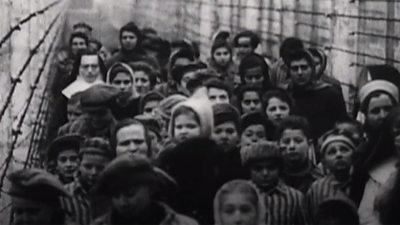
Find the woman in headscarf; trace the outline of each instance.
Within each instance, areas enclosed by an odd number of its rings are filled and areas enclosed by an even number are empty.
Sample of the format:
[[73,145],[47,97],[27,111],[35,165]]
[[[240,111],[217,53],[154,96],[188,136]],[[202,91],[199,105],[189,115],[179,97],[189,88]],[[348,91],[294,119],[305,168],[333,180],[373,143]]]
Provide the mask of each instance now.
[[359,211],[361,224],[379,224],[379,216],[377,212],[374,208],[374,204],[377,194],[384,184],[388,181],[391,174],[396,171],[396,164],[397,160],[396,151],[396,144],[400,131],[400,107],[395,107],[389,114],[383,122],[381,133],[377,141],[370,154],[366,157],[365,166],[364,165],[365,171],[368,171],[369,178],[365,186],[364,193],[360,204]]
[[124,63],[119,62],[110,67],[107,73],[106,82],[120,89],[120,94],[116,100],[115,104],[111,107],[114,117],[118,120],[129,118],[133,118],[135,116],[139,114],[139,106],[140,98],[137,96],[133,86],[133,72],[130,66]]

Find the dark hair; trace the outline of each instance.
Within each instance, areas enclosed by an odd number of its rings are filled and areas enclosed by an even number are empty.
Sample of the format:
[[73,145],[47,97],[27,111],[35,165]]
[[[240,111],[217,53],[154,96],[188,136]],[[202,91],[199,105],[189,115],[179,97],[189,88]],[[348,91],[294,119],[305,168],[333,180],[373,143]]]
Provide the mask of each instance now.
[[85,34],[81,32],[75,32],[71,34],[69,40],[69,44],[71,47],[73,40],[73,39],[78,38],[84,39],[87,46],[89,45],[89,39],[86,34]]
[[180,83],[181,80],[186,73],[193,72],[205,68],[205,66],[204,64],[196,63],[190,63],[190,64],[182,66],[176,66],[172,69],[171,73],[172,77],[176,83]]
[[237,99],[237,108],[238,108],[240,112],[244,112],[243,111],[241,107],[241,103],[243,99],[245,93],[250,92],[255,92],[259,96],[261,103],[262,101],[262,90],[259,88],[252,85],[242,85],[237,91],[237,95],[236,93]]
[[143,41],[143,36],[141,31],[134,22],[128,22],[128,23],[121,27],[119,35],[120,40],[121,40],[123,32],[131,32],[135,34],[137,38],[137,46],[140,46],[142,39]]
[[101,42],[99,40],[95,39],[90,39],[89,42],[89,44],[92,43],[96,45],[96,49],[93,50],[99,51],[102,47],[103,46]]
[[276,131],[275,135],[277,140],[279,140],[282,136],[283,132],[288,129],[296,129],[301,130],[307,139],[311,139],[311,131],[309,123],[306,118],[305,118],[301,116],[290,116],[288,117],[283,119],[280,123]]
[[241,60],[239,67],[239,73],[241,80],[242,83],[245,84],[245,74],[248,69],[250,69],[260,67],[262,71],[263,81],[263,85],[262,85],[265,90],[269,89],[271,86],[269,75],[269,67],[262,56],[258,54],[254,53],[251,53],[247,55]]
[[140,105],[139,111],[142,115],[143,114],[144,108],[147,103],[151,101],[160,101],[164,99],[164,96],[160,93],[156,91],[151,91],[141,97],[139,107]]
[[187,49],[180,49],[172,54],[170,59],[169,66],[171,71],[175,66],[176,61],[180,58],[184,58],[188,59],[188,60],[193,62],[195,60],[195,56],[194,56],[193,52]]
[[126,119],[119,121],[113,129],[111,134],[110,143],[112,148],[114,152],[116,152],[117,142],[117,135],[118,131],[125,127],[127,127],[133,125],[138,125],[143,127],[144,131],[145,141],[148,147],[148,156],[151,157],[152,155],[151,146],[151,142],[148,129],[147,128],[143,123],[138,120],[129,118],[130,119]]
[[231,56],[231,60],[232,58],[232,49],[228,42],[224,40],[218,39],[216,39],[213,43],[211,47],[211,59],[214,60],[215,60],[213,55],[216,50],[220,48],[226,48],[229,52]]
[[282,43],[280,47],[279,52],[280,57],[284,60],[285,63],[287,63],[288,58],[291,53],[292,52],[299,49],[303,49],[304,48],[303,43],[299,38],[293,37],[287,37]]
[[263,112],[265,112],[267,107],[268,107],[269,101],[270,99],[275,98],[276,98],[288,104],[290,112],[290,113],[293,112],[294,106],[294,101],[292,97],[290,96],[288,92],[282,89],[272,89],[274,90],[267,91],[263,96]]
[[154,69],[151,65],[146,62],[141,61],[129,63],[129,64],[133,72],[141,71],[145,73],[148,77],[150,82],[150,86],[153,87],[155,86],[157,81],[157,77],[156,73]]
[[233,40],[233,44],[236,48],[238,46],[238,42],[240,38],[244,37],[248,37],[250,38],[250,42],[253,49],[257,48],[260,42],[260,39],[257,34],[252,31],[248,30],[244,30],[246,31],[239,32],[234,38]]
[[209,78],[204,84],[204,86],[208,89],[213,88],[223,90],[227,92],[229,98],[231,98],[233,92],[231,88],[228,84],[221,80],[217,78]]
[[81,60],[83,56],[97,56],[100,70],[100,72],[102,76],[102,79],[104,82],[107,71],[107,69],[105,65],[103,60],[97,52],[88,49],[80,52],[79,53],[75,59],[69,82],[67,83],[69,84],[76,80],[77,77],[79,73],[80,63],[81,65]]

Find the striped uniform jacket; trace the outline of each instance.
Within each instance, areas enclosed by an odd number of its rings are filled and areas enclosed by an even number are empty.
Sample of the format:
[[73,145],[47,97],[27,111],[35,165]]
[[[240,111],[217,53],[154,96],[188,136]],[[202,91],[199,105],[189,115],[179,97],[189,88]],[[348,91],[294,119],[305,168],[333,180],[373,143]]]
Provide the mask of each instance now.
[[92,223],[91,207],[88,193],[84,190],[78,179],[74,181],[65,185],[66,190],[70,193],[72,197],[61,197],[61,203],[62,207],[66,215],[68,222],[72,222],[74,224],[84,225],[88,225]]
[[311,219],[313,219],[320,203],[325,199],[330,197],[341,196],[349,196],[350,190],[350,179],[346,182],[341,182],[335,179],[334,175],[329,175],[316,181],[312,184],[306,196],[306,204],[307,210],[310,214]]
[[282,181],[280,181],[277,186],[273,189],[267,192],[261,192],[262,196],[263,196],[266,209],[266,225],[300,225],[308,224],[308,220],[306,216],[304,204],[304,195],[299,191],[287,185]]

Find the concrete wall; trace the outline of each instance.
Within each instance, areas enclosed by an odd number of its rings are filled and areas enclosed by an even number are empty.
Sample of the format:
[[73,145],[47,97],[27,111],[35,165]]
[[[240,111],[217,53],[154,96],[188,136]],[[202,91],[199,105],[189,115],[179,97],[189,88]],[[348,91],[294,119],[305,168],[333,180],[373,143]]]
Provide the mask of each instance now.
[[[58,42],[57,29],[63,22],[63,16],[62,9],[66,7],[67,1],[61,1],[45,11],[40,11],[56,1],[57,0],[0,0],[0,13],[2,16],[0,23],[0,40],[4,40],[4,44],[0,48],[0,109],[5,109],[5,113],[0,122],[0,178],[3,177],[4,171],[8,173],[18,168],[22,168],[25,161],[32,136],[35,123],[44,121],[37,121],[38,115],[41,119],[45,108],[39,112],[39,105],[45,106],[47,104],[40,104],[47,83],[49,71],[48,63],[43,67],[45,57],[51,45],[56,47]],[[8,208],[4,208],[9,204],[9,197],[4,192],[0,192],[0,224],[7,224],[10,217]],[[13,153],[10,164],[6,163],[9,153],[13,148]],[[14,85],[12,79],[19,77],[21,81],[15,85],[15,90],[12,89]],[[7,191],[8,185],[6,179],[1,188],[2,191]],[[31,58],[30,56],[33,49],[37,49],[36,53]],[[19,28],[10,33],[10,30],[20,24]],[[18,139],[13,131],[19,130]],[[48,55],[48,62],[52,60],[52,55]],[[41,70],[43,70],[41,78],[37,79]],[[43,39],[41,46],[37,44]],[[26,70],[22,69],[26,63]],[[12,34],[6,39],[7,34]],[[41,131],[36,129],[36,133]],[[44,98],[46,103],[46,94]],[[35,83],[36,88],[33,87]]]
[[400,3],[392,0],[367,1],[353,0],[203,0],[132,0],[135,4],[135,11],[136,21],[143,26],[152,26],[160,30],[162,34],[172,38],[185,37],[198,41],[201,45],[203,56],[208,57],[211,37],[215,31],[223,29],[229,30],[235,33],[240,30],[251,29],[257,32],[263,38],[262,48],[264,55],[272,59],[278,57],[279,45],[284,38],[291,36],[298,36],[309,46],[324,48],[330,59],[328,71],[343,83],[345,97],[348,97],[349,85],[354,84],[361,67],[366,64],[388,63],[400,67],[399,49]]

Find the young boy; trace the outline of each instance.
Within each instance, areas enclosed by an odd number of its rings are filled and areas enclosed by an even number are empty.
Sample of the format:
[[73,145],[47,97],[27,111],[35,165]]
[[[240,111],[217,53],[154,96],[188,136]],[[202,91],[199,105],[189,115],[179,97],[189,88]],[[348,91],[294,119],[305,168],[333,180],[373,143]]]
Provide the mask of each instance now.
[[214,121],[214,127],[213,131],[212,138],[224,151],[222,166],[222,171],[221,171],[224,181],[229,181],[235,179],[245,178],[245,172],[241,164],[240,153],[240,148],[239,144],[240,138],[240,118],[238,110],[233,106],[227,103],[221,103],[213,105]]
[[267,134],[267,126],[266,128],[267,121],[265,117],[260,113],[250,113],[248,114],[243,116],[241,119],[242,130],[240,143],[242,148],[243,147],[252,144],[256,144],[262,140],[266,140]]
[[316,211],[319,205],[324,199],[338,195],[350,196],[350,186],[351,170],[353,163],[353,157],[356,147],[349,137],[342,134],[337,134],[333,133],[324,138],[320,150],[322,154],[322,161],[325,167],[330,171],[331,174],[314,182],[311,186],[306,196],[307,207],[311,217],[311,219],[315,219]]
[[303,205],[304,197],[301,192],[286,185],[279,177],[283,167],[283,159],[280,151],[277,145],[271,142],[264,141],[259,143],[249,146],[241,150],[242,164],[250,173],[251,180],[258,188],[264,196],[265,200],[264,200],[267,212],[266,224],[307,224]]
[[107,224],[111,225],[124,224],[156,224],[171,225],[175,224],[196,225],[196,221],[186,216],[179,214],[163,202],[158,201],[157,196],[161,183],[160,176],[155,170],[148,159],[139,155],[125,154],[116,158],[109,164],[101,175],[96,190],[100,193],[112,198],[111,210],[110,208],[107,213],[95,220],[93,224],[98,225]]
[[63,208],[69,220],[78,224],[86,225],[91,224],[93,218],[93,214],[97,214],[95,208],[102,211],[100,203],[99,205],[92,203],[90,192],[97,181],[100,174],[112,158],[113,158],[114,154],[112,154],[109,142],[102,138],[95,137],[85,139],[81,146],[79,155],[80,157],[79,174],[75,180],[65,186],[66,190],[71,194],[72,198],[62,198],[61,201]]
[[55,169],[54,173],[58,176],[59,180],[64,184],[70,183],[74,180],[78,170],[79,162],[79,150],[80,142],[82,141],[82,137],[78,135],[69,134],[61,136],[52,141],[49,147],[47,155],[47,159],[49,167],[49,169]]
[[283,155],[284,166],[282,173],[282,178],[286,184],[304,193],[305,194],[314,181],[322,177],[322,173],[314,164],[314,150],[311,138],[309,124],[305,118],[298,116],[289,116],[281,121],[276,133],[278,142]]

